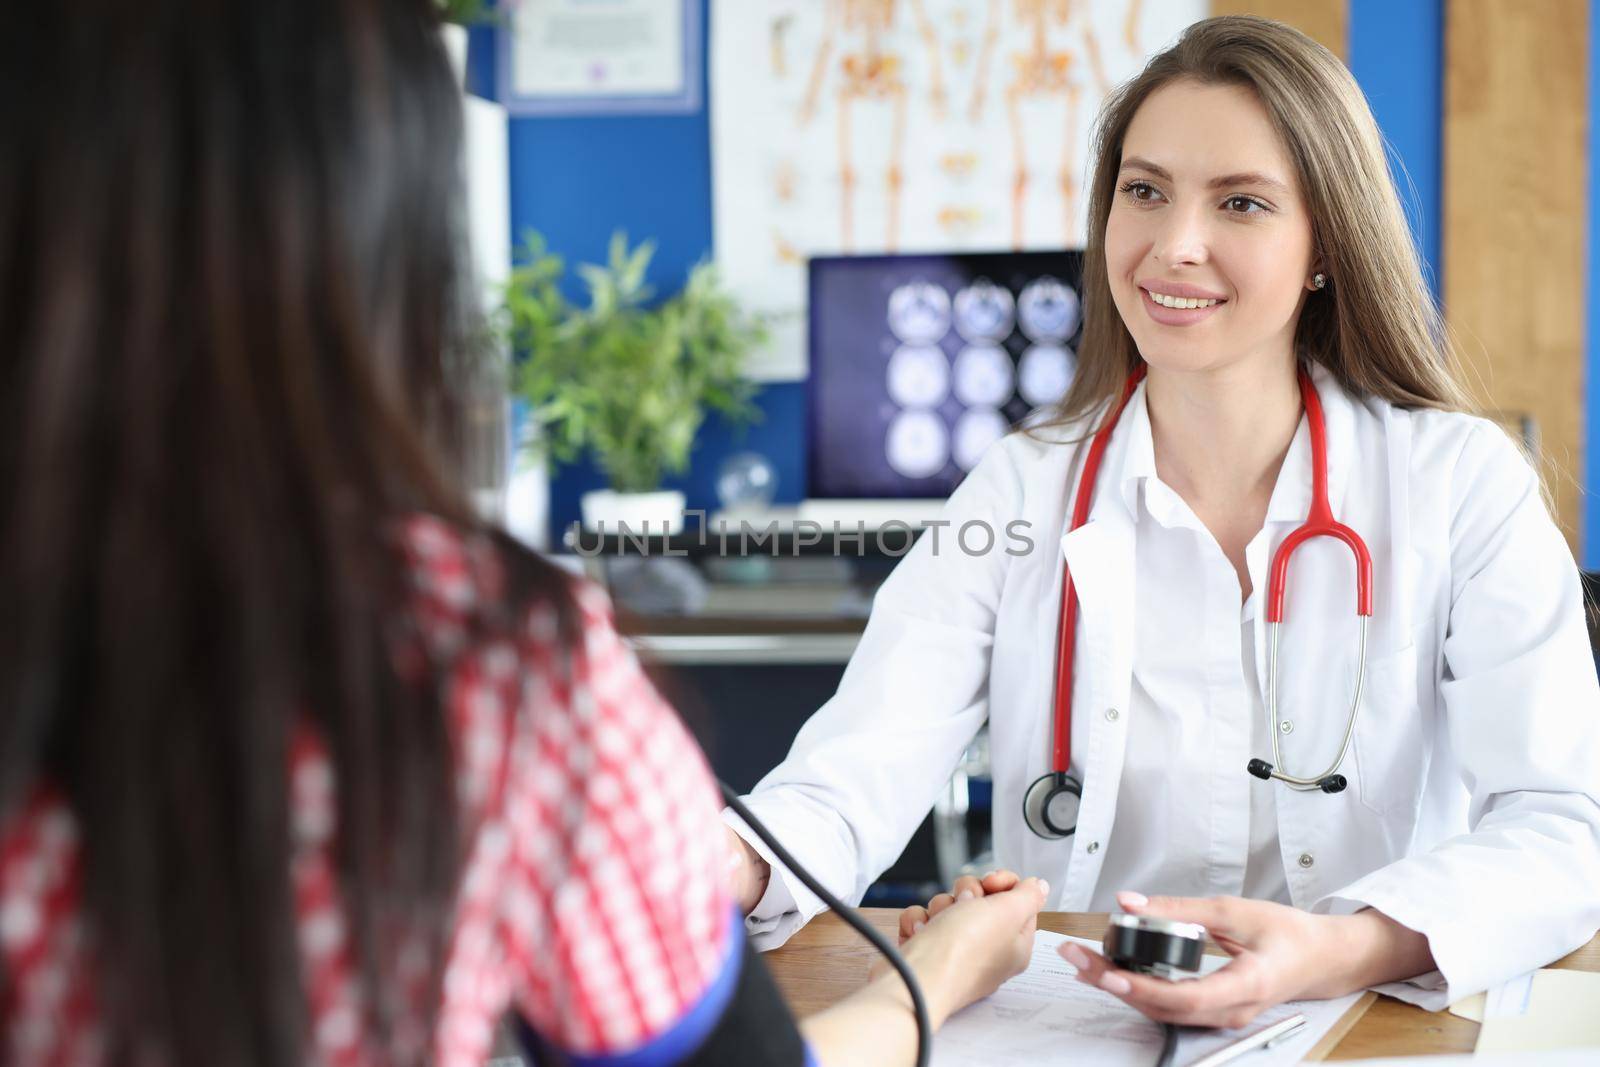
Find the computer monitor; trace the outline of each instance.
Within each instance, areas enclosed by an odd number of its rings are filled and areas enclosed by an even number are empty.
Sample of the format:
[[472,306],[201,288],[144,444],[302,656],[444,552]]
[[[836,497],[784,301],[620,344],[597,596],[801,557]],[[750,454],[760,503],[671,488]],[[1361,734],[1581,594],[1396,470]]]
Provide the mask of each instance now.
[[1082,252],[924,254],[813,258],[809,265],[809,432],[808,494],[815,498],[941,498],[948,495],[993,443],[1036,409],[1051,407],[1063,397],[1074,373],[1081,322]]

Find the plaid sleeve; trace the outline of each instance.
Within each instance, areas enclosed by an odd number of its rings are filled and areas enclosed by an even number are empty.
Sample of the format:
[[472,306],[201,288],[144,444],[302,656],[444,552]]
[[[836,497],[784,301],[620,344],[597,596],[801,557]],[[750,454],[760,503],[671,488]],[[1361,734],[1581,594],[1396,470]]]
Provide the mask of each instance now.
[[584,636],[566,671],[554,659],[554,617],[538,614],[530,625],[530,676],[507,788],[507,818],[512,840],[505,892],[505,936],[516,1007],[540,1039],[584,1063],[675,1064],[697,1046],[722,1014],[738,978],[740,938],[725,877],[724,836],[713,778],[697,746],[614,630],[608,601],[596,586],[577,587]]

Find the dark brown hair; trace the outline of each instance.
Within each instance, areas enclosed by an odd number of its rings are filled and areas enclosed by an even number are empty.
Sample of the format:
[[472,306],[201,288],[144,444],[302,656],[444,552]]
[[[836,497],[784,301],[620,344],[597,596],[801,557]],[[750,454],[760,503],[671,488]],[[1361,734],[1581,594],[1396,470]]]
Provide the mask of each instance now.
[[[457,483],[465,306],[458,242],[460,98],[439,41],[434,0],[149,0],[139,3],[23,4],[0,41],[0,437],[0,814],[41,781],[63,790],[82,831],[84,905],[93,930],[101,999],[112,1021],[113,1060],[182,1064],[300,1064],[308,1049],[289,877],[287,765],[290,732],[305,721],[325,740],[337,780],[338,867],[374,1032],[406,1010],[394,983],[395,928],[424,933],[436,975],[459,863],[451,749],[438,686],[408,684],[394,674],[391,638],[405,626],[406,573],[392,538],[395,520],[421,511],[478,530]],[[519,601],[566,600],[559,572],[501,540]]]

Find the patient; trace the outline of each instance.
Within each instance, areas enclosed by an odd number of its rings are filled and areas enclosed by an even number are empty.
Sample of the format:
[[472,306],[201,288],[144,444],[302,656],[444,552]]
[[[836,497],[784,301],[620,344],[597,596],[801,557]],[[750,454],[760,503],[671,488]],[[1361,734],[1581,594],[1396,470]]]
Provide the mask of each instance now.
[[[0,311],[0,874],[0,1064],[481,1064],[508,1012],[551,1057],[660,1063],[911,1063],[916,1034],[904,987],[890,976],[797,1029],[745,941],[732,902],[716,793],[703,758],[613,630],[605,598],[475,519],[458,484],[467,301],[455,243],[460,102],[438,41],[434,0],[275,0],[269,3],[24,4],[0,36]],[[1025,966],[1044,889],[1033,881],[949,908],[907,949],[938,1021]]]

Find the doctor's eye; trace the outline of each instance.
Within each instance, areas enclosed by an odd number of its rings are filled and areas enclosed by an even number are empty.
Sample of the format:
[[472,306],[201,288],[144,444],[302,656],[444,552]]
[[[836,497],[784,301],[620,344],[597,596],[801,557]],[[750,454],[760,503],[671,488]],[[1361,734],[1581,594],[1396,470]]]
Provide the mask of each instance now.
[[[1144,181],[1132,180],[1122,185],[1119,191],[1130,196],[1134,200],[1141,203],[1151,203],[1153,196],[1159,196],[1159,191],[1152,185]],[[1147,191],[1152,197],[1147,197],[1140,194]]]
[[[1233,195],[1223,202],[1229,213],[1240,215],[1250,215],[1269,212],[1270,208],[1260,201],[1246,195]],[[1244,208],[1237,210],[1233,209],[1235,204],[1244,204]],[[1252,212],[1251,207],[1257,209]]]

